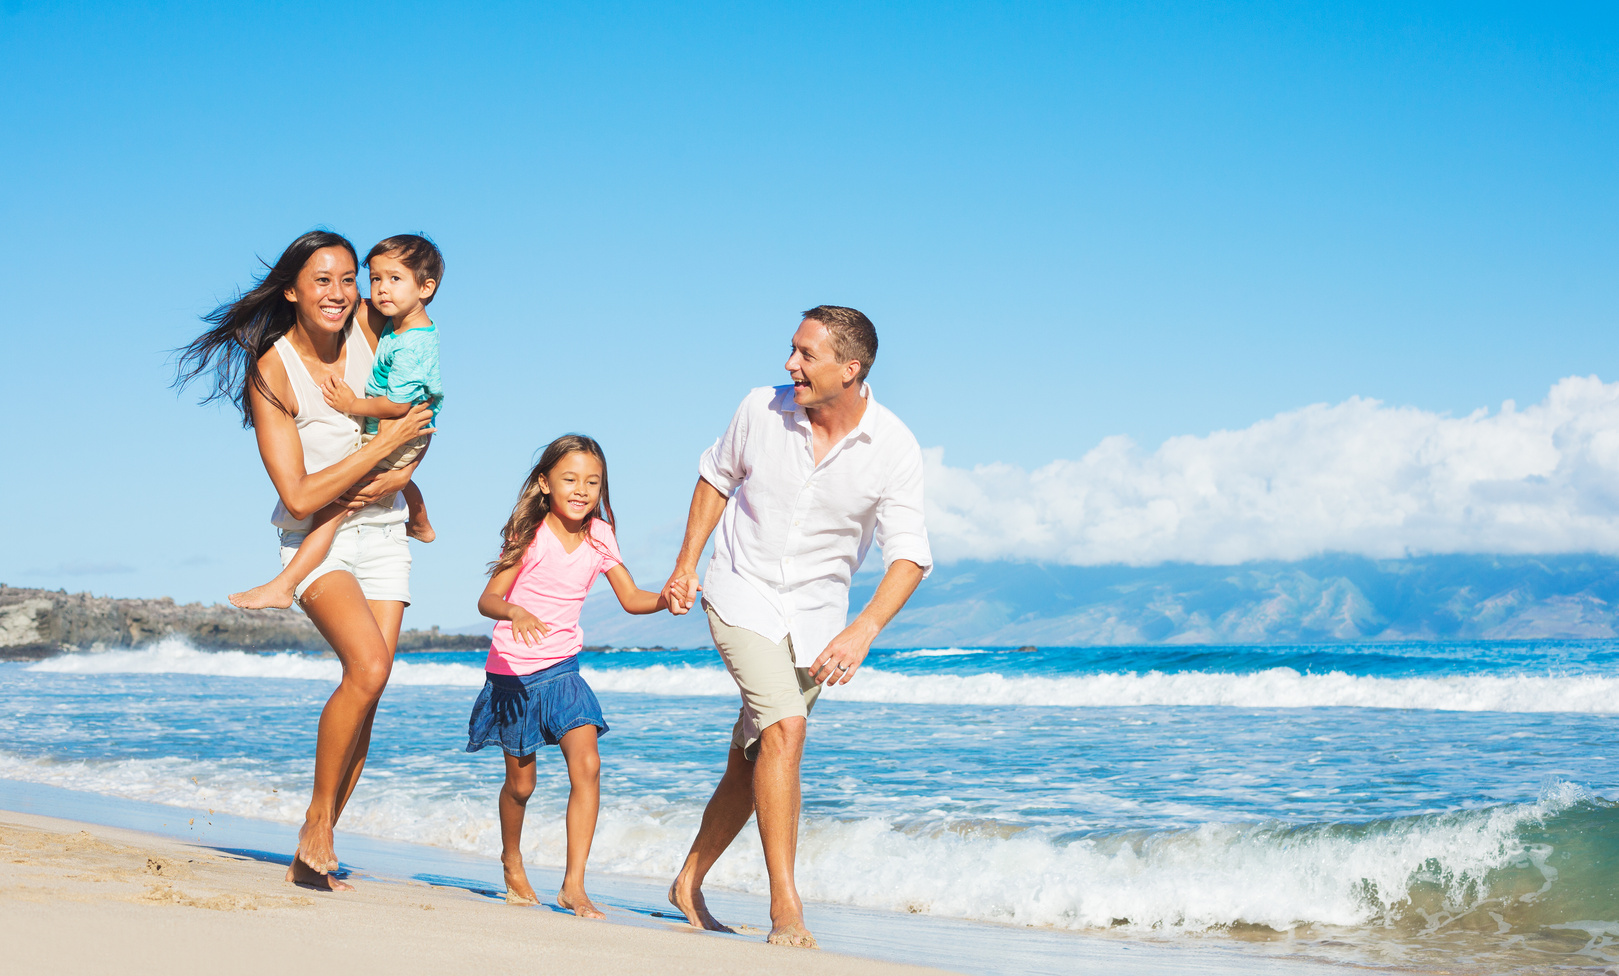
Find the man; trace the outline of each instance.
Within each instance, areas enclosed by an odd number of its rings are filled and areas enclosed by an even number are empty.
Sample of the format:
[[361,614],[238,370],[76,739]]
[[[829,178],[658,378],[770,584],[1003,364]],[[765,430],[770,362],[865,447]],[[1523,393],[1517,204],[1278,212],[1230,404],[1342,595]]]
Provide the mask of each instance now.
[[[668,896],[694,926],[728,931],[707,911],[701,889],[705,875],[756,811],[771,888],[772,943],[814,948],[794,879],[800,800],[799,770],[808,716],[822,684],[846,684],[857,672],[879,632],[894,617],[932,566],[923,517],[922,457],[917,441],[901,421],[874,400],[865,382],[877,350],[877,334],[868,317],[851,308],[822,305],[803,313],[786,365],[791,385],[754,390],[743,400],[724,435],[701,458],[683,545],[664,592],[672,613],[686,613],[701,589],[714,643],[741,692],[742,708],[733,732],[726,770],[707,807],[696,839]],[[846,626],[850,580],[874,540],[881,547],[886,571],[871,602]],[[720,527],[704,587],[697,583],[697,561],[716,525]]]

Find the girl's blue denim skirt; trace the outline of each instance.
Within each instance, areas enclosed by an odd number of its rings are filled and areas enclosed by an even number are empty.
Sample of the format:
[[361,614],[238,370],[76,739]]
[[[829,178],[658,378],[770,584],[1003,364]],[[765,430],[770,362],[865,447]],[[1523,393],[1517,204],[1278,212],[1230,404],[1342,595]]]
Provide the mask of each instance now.
[[475,752],[487,745],[498,745],[507,753],[519,757],[534,754],[541,745],[556,745],[567,731],[587,725],[595,725],[601,735],[609,730],[596,697],[580,673],[576,655],[533,674],[514,676],[486,672],[486,683],[473,707],[469,721],[469,738],[466,751]]

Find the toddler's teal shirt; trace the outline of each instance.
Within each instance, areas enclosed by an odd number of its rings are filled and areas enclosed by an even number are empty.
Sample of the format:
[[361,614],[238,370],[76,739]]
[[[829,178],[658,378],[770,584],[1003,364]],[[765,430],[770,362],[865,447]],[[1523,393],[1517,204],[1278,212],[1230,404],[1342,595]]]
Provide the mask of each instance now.
[[[428,402],[433,410],[433,423],[435,427],[443,397],[439,365],[439,345],[435,325],[395,333],[390,320],[388,328],[379,338],[371,376],[366,386],[365,397],[383,396],[396,403]],[[365,418],[365,432],[374,434],[378,428],[377,418]]]

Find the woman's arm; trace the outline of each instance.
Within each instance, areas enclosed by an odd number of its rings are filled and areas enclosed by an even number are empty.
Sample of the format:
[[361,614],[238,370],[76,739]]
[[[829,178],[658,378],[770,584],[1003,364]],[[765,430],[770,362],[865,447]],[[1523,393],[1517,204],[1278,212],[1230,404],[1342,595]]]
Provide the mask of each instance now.
[[521,568],[519,563],[496,574],[491,578],[478,602],[478,611],[490,619],[510,621],[512,625],[513,635],[527,646],[537,643],[548,634],[549,627],[524,608],[506,601],[505,596],[509,593]]
[[424,458],[430,445],[432,434],[427,434],[428,445],[424,445],[413,461],[402,467],[380,472],[373,471],[364,476],[341,497],[356,503],[355,508],[363,508],[384,496],[401,490],[412,480],[414,472]]
[[622,563],[615,566],[606,573],[607,578],[624,610],[632,614],[650,614],[666,609],[669,603],[663,594],[644,590],[637,587],[630,573]]
[[[276,407],[259,389],[249,385],[249,394],[259,451],[268,474],[288,512],[296,518],[306,518],[342,496],[384,458],[425,430],[432,413],[425,405],[398,420],[381,422],[378,435],[361,449],[333,465],[313,473],[305,472],[301,442],[293,416]],[[277,398],[289,405],[296,402],[279,355],[267,354],[260,361],[261,371]]]

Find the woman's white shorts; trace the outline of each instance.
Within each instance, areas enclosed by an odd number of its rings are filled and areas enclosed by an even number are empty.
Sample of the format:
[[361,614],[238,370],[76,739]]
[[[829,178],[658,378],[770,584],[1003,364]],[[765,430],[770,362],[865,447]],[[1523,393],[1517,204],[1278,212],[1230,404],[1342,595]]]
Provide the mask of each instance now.
[[[410,601],[409,580],[412,559],[407,542],[406,525],[402,522],[341,525],[326,558],[295,587],[295,597],[301,601],[310,585],[326,574],[336,571],[347,571],[356,578],[366,599],[374,601],[399,601],[408,605]],[[283,568],[291,561],[306,533],[302,531],[282,531],[280,554]]]

